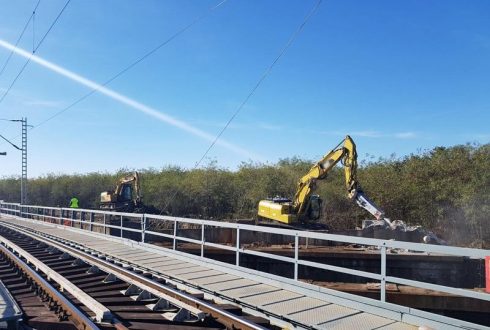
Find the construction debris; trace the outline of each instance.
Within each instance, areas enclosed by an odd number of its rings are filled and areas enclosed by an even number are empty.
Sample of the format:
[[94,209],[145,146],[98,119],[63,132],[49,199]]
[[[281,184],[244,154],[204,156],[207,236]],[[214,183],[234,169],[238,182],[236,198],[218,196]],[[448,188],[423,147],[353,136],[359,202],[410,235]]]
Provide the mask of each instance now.
[[431,244],[446,245],[447,243],[432,232],[419,226],[410,226],[401,220],[388,221],[382,220],[363,220],[361,232],[362,232],[361,236],[386,239],[393,239],[403,241],[422,243]]

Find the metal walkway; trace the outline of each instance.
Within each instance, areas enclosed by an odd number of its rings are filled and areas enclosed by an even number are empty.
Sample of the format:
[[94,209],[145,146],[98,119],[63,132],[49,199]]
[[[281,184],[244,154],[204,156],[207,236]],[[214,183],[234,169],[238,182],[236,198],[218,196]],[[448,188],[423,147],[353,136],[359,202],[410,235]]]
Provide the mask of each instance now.
[[238,276],[210,267],[206,267],[196,263],[182,260],[179,256],[164,255],[160,252],[151,252],[137,245],[132,245],[128,242],[120,242],[97,235],[80,232],[73,229],[58,228],[52,225],[34,223],[11,218],[1,222],[27,227],[41,233],[60,238],[77,244],[107,256],[112,256],[133,265],[138,265],[145,269],[150,269],[176,280],[190,284],[206,292],[212,293],[229,300],[240,302],[247,305],[295,324],[322,329],[417,329],[417,327],[391,319],[340,305],[326,299],[320,299],[272,285],[263,283],[257,280],[252,280],[244,276]]
[[[25,206],[0,201],[0,225],[15,226],[54,242],[67,244],[98,257],[121,263],[138,271],[149,272],[160,276],[191,293],[201,293],[222,301],[235,303],[248,313],[266,317],[274,324],[285,327],[324,329],[416,329],[419,325],[435,329],[490,329],[484,326],[387,302],[385,284],[389,282],[443,292],[475,299],[490,301],[490,295],[480,290],[471,290],[445,286],[386,275],[388,249],[403,249],[435,254],[443,254],[480,259],[490,254],[490,250],[483,250],[364,238],[272,228],[213,221],[142,214],[121,213],[93,210],[56,208],[30,205]],[[308,244],[308,240],[319,240],[373,246],[379,250],[381,273],[375,273],[309,261],[301,258],[299,251],[301,244]],[[364,277],[381,283],[380,300],[363,297],[307,283],[298,279],[298,268],[306,266]],[[258,239],[256,235],[280,235],[291,240],[295,257],[287,257],[256,251],[243,245],[247,239]],[[240,266],[240,255],[248,255],[270,258],[290,263],[294,270],[293,279]],[[236,264],[230,264],[206,258],[203,251],[207,247],[227,250],[236,253]],[[212,234],[219,229],[231,230],[231,240],[229,245],[213,243]],[[202,254],[196,255],[177,250],[177,241],[200,245]],[[148,240],[149,235],[172,241],[174,245],[167,248],[155,244]],[[180,229],[193,228],[193,236],[182,235]]]

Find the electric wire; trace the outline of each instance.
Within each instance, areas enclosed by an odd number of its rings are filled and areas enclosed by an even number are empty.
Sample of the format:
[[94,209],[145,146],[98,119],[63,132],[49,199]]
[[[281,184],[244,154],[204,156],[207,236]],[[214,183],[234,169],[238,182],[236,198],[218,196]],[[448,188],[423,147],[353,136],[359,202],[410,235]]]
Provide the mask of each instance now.
[[[274,59],[270,65],[268,66],[259,79],[232,115],[200,158],[195,164],[193,168],[194,169],[198,168],[203,161],[232,122],[242,110],[247,103],[270,73],[276,64],[286,52],[297,38],[313,15],[317,12],[323,0],[318,0],[305,17],[299,27],[295,30],[279,53]],[[167,202],[162,210],[161,214],[166,211],[171,202],[173,201],[178,193],[178,189],[175,189],[174,193]]]
[[[163,47],[165,46],[199,22],[211,14],[215,10],[227,2],[229,0],[222,0],[215,5],[209,8],[202,14],[197,17],[189,23],[180,29],[168,38],[138,58],[102,84],[97,88],[93,89],[76,100],[66,107],[55,113],[49,117],[30,128],[29,131],[31,131],[44,124],[67,111],[86,99],[98,91],[102,87],[106,86],[119,77],[143,61]],[[20,134],[11,138],[15,139],[20,136]],[[66,4],[63,9],[66,8]],[[57,20],[60,15],[58,15]]]
[[182,34],[200,21],[205,18],[209,15],[216,9],[229,0],[222,0],[217,4],[207,9],[207,11],[196,18],[188,24],[180,29],[168,38],[149,51],[144,54],[132,62],[116,74],[96,88],[93,89],[76,100],[66,107],[55,113],[49,117],[35,125],[33,129],[34,129],[48,122],[58,116],[69,110],[98,91],[102,87],[106,86],[121,76],[141,62],[143,61],[163,47],[168,44]]
[[7,142],[15,148],[19,150],[23,150],[17,146],[9,140],[2,135],[0,133],[0,138],[1,138]]
[[[34,18],[34,16],[39,5],[41,0],[38,0],[38,1],[33,10],[33,11],[30,16],[23,28],[23,29],[15,43],[16,48],[25,33],[29,24]],[[5,62],[0,70],[0,76],[2,75],[6,68],[10,60],[13,55],[14,51],[12,50],[9,54]],[[33,48],[34,50],[34,46],[33,44]]]
[[[17,47],[28,27],[32,19],[33,25],[33,50],[34,48],[34,22],[35,14],[39,5],[41,1],[42,0],[38,0],[32,12],[24,26],[20,34],[15,43],[15,47]],[[14,51],[12,50],[7,57],[1,69],[0,70],[0,76],[2,75],[9,63],[11,58],[12,58]],[[6,127],[5,125],[2,127],[2,131]]]
[[71,2],[71,0],[67,0],[67,1],[59,13],[46,32],[41,39],[36,47],[34,48],[33,53],[35,53],[44,41],[47,36],[50,32],[61,16],[70,2]]
[[[43,36],[38,44],[33,50],[32,54],[34,54],[39,48],[58,20],[70,2],[72,0],[67,0],[67,1],[55,19],[52,23],[47,31]],[[30,63],[31,57],[29,57],[22,67],[5,92],[0,99],[0,103],[2,103],[5,98],[8,94],[19,78],[29,63]]]
[[256,91],[271,72],[273,68],[280,59],[290,47],[296,39],[312,16],[316,13],[322,1],[323,0],[318,0],[303,21],[300,26],[296,29],[278,55],[264,72],[260,78],[242,102],[238,107],[224,126],[219,132],[214,140],[207,149],[197,163],[195,167],[199,166],[213,147],[235,118],[240,112]]

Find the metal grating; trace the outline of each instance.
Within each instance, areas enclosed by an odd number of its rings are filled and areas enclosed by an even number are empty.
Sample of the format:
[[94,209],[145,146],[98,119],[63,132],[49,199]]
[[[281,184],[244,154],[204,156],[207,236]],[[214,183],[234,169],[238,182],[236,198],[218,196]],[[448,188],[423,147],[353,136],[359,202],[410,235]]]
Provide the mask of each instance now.
[[263,293],[274,292],[276,292],[282,290],[276,287],[263,284],[258,284],[260,285],[255,285],[247,287],[227,290],[222,292],[224,294],[229,297],[236,298],[242,298],[250,296],[254,296],[259,295]]
[[305,311],[288,315],[288,317],[299,322],[310,325],[315,325],[327,322],[333,320],[360,313],[359,311],[349,308],[333,304],[328,304],[330,305],[320,307]]
[[210,276],[200,278],[190,279],[189,280],[190,282],[195,284],[198,285],[204,285],[218,283],[223,283],[223,282],[236,280],[241,278],[236,276],[228,274],[222,274],[224,275]]
[[150,267],[154,269],[156,269],[156,267],[167,266],[181,264],[188,264],[185,262],[180,260],[174,259],[163,259],[165,260],[158,261],[154,261],[140,262],[140,264],[146,267]]
[[292,313],[296,313],[302,311],[308,310],[330,304],[327,302],[316,299],[307,297],[301,297],[301,298],[289,300],[285,302],[280,302],[264,306],[264,310],[266,310],[278,315],[283,315],[285,316]]
[[382,326],[384,326],[395,323],[395,321],[374,315],[366,313],[360,313],[318,325],[317,327],[321,329],[343,329],[347,330],[356,329],[377,329]]
[[396,322],[379,328],[376,330],[418,330],[419,328],[419,327],[403,323],[399,322]]
[[224,282],[215,283],[215,284],[206,285],[206,289],[213,291],[222,291],[237,288],[245,287],[254,285],[258,285],[260,283],[246,279],[240,278],[240,279]]
[[272,304],[280,302],[285,302],[285,301],[301,297],[303,296],[300,294],[285,290],[279,290],[281,291],[270,292],[258,295],[248,297],[241,299],[245,302],[252,305],[261,306],[269,304]]
[[181,275],[190,274],[194,275],[210,270],[207,268],[199,266],[193,266],[195,265],[187,267],[186,267],[178,269],[167,271],[167,274],[173,275],[174,276],[181,277]]
[[183,274],[179,274],[179,278],[182,278],[186,280],[193,279],[206,278],[210,276],[216,276],[226,274],[220,271],[208,269],[206,269],[199,272],[191,272]]
[[161,271],[168,274],[172,270],[176,270],[187,269],[195,267],[201,267],[199,266],[184,262],[184,263],[175,264],[169,265],[163,265],[155,267],[152,267],[152,269],[157,269],[155,270]]
[[153,256],[144,257],[140,256],[140,257],[131,258],[132,261],[135,262],[140,262],[149,261],[156,262],[161,261],[166,259],[166,258],[162,256],[157,254],[153,254]]

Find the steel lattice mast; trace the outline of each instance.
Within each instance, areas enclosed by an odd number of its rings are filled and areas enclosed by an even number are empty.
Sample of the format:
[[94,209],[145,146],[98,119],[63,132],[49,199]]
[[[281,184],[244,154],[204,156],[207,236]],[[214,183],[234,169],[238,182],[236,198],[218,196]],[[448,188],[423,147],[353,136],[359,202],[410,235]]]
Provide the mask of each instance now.
[[21,185],[21,204],[27,204],[27,195],[28,197],[27,188],[27,118],[23,117],[21,121],[22,125],[22,146],[21,150],[22,154]]

